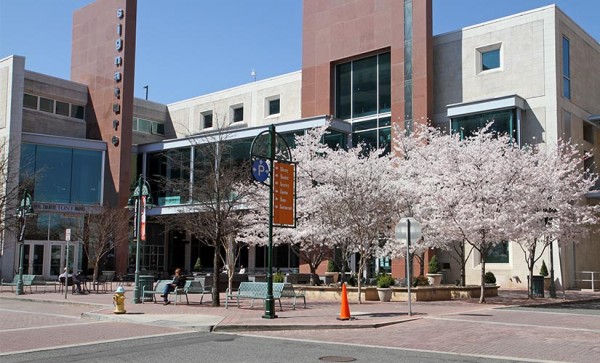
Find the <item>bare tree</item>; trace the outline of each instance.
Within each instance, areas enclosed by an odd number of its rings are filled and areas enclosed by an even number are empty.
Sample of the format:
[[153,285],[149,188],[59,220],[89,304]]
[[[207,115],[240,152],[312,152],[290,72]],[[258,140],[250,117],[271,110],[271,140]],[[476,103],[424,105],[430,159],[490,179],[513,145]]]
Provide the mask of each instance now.
[[234,154],[233,143],[228,141],[226,129],[217,126],[217,131],[207,134],[198,141],[191,141],[194,149],[194,158],[193,163],[180,157],[180,166],[183,174],[189,175],[193,168],[193,183],[189,183],[190,178],[162,178],[161,183],[167,189],[176,191],[182,195],[189,195],[191,203],[182,207],[179,214],[165,219],[166,225],[171,228],[177,228],[186,230],[207,245],[214,248],[213,269],[212,306],[221,306],[218,291],[220,270],[224,260],[228,265],[235,264],[240,249],[238,244],[233,239],[245,225],[243,211],[253,189],[249,185],[250,166],[245,154],[242,160]]
[[[17,221],[15,217],[17,208],[23,191],[27,190],[31,191],[33,188],[34,176],[33,172],[27,173],[31,168],[25,166],[32,164],[34,160],[26,160],[20,157],[20,153],[15,153],[15,150],[11,149],[5,140],[0,143],[0,251],[5,250],[3,249],[5,234],[8,231],[17,233]],[[16,166],[21,164],[20,169]],[[23,159],[18,160],[14,158]]]
[[82,242],[89,265],[93,266],[93,281],[94,283],[98,280],[99,267],[102,260],[107,254],[118,246],[128,242],[129,218],[129,213],[125,208],[102,207],[98,213],[90,213],[85,216],[82,228],[75,230],[74,236]]

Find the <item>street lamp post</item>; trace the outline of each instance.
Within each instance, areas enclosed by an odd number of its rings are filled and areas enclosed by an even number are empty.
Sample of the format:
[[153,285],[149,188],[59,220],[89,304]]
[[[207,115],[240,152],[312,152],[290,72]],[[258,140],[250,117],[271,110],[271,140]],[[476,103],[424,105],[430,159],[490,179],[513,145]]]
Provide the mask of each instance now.
[[19,243],[19,262],[18,279],[16,287],[16,295],[21,295],[24,293],[23,288],[23,276],[24,254],[24,234],[26,223],[26,216],[33,214],[32,202],[30,194],[25,190],[24,190],[22,198],[18,207],[16,216],[18,221],[19,226],[17,238],[17,242]]
[[145,210],[153,208],[150,192],[150,187],[143,175],[140,175],[136,184],[136,187],[128,202],[127,208],[134,211],[134,232],[133,236],[136,241],[136,260],[135,267],[134,290],[133,303],[137,304],[140,303],[140,288],[139,284],[140,262],[140,242],[146,240],[145,227]]

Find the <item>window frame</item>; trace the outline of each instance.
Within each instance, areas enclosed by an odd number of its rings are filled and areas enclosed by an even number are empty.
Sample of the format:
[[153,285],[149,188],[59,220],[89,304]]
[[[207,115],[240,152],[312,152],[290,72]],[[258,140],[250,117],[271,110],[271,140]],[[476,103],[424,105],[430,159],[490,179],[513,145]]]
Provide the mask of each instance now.
[[[334,93],[334,113],[337,118],[348,120],[352,120],[377,117],[391,112],[391,53],[389,49],[384,49],[377,52],[367,54],[361,57],[355,59],[342,61],[333,65],[334,71],[334,85],[332,89]],[[356,108],[360,103],[356,96],[360,90],[357,90],[357,79],[361,79],[361,75],[369,74],[370,72],[374,72],[376,76],[370,81],[363,79],[363,85],[368,85],[374,82],[374,94],[369,95],[369,88],[361,95],[363,103],[367,107],[362,113],[358,113]],[[358,68],[355,67],[371,60],[375,61],[374,67]],[[375,104],[370,104],[367,102],[371,97]],[[389,100],[384,99],[385,95],[389,95]],[[372,109],[368,107],[372,105]]]
[[[267,117],[280,115],[281,111],[281,102],[279,94],[278,96],[274,96],[266,98],[266,113]],[[274,102],[277,102],[277,112],[270,112],[272,111],[272,107],[271,107]]]
[[[202,121],[202,129],[205,129],[212,128],[214,124],[213,125],[214,117],[212,109],[201,113]],[[210,125],[207,126],[207,118],[210,117]]]
[[[503,70],[503,66],[504,62],[503,57],[504,57],[502,44],[501,42],[476,48],[476,74],[486,74]],[[484,69],[484,56],[493,52],[497,52],[498,56],[498,66],[496,67]]]
[[[242,104],[238,104],[230,107],[231,114],[230,115],[232,123],[244,122],[244,105]],[[241,119],[237,118],[239,110],[241,110]]]
[[[562,38],[562,48],[561,46],[562,54],[562,78],[563,84],[562,96],[570,100],[572,96],[571,91],[570,60],[570,39],[563,35]],[[565,51],[565,44],[567,49]]]

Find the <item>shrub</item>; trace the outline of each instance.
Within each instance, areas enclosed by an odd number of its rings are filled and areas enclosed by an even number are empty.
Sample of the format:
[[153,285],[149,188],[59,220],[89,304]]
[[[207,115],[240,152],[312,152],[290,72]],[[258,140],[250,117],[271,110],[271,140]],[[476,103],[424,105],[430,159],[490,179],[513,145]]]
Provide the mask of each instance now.
[[428,278],[422,275],[419,275],[413,279],[413,287],[422,286],[428,286],[429,284]]
[[327,271],[328,272],[335,272],[336,270],[335,264],[333,260],[328,260]]
[[436,274],[440,272],[441,271],[441,267],[438,261],[438,259],[436,255],[434,255],[429,262],[429,266],[428,264],[430,274]]
[[377,287],[380,288],[389,288],[389,287],[394,285],[395,283],[394,279],[391,275],[385,274],[381,274],[377,276]]
[[542,276],[547,277],[549,274],[547,267],[544,260],[542,261],[542,265],[540,269],[539,274]]
[[490,271],[489,271],[485,273],[484,279],[485,283],[494,284],[496,283],[496,279],[494,273]]
[[273,276],[273,282],[276,283],[283,283],[285,279],[283,274],[280,272],[276,272]]
[[202,267],[201,261],[200,257],[198,257],[195,263],[194,267],[194,271],[198,272],[201,271]]

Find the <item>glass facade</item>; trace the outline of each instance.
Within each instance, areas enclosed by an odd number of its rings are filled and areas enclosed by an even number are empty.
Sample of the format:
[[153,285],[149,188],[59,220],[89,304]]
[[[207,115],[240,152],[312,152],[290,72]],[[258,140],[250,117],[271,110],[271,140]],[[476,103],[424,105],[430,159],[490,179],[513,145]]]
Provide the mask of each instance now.
[[517,124],[516,109],[511,109],[457,117],[451,119],[451,127],[452,133],[459,133],[461,138],[467,137],[471,135],[479,129],[483,127],[488,123],[493,121],[491,128],[494,132],[510,135],[513,139],[517,140]]
[[335,102],[336,108],[336,117],[343,119],[356,118],[373,115],[391,110],[391,92],[390,53],[384,53],[337,65],[335,74],[336,86]]
[[384,148],[388,154],[391,150],[391,117],[383,117],[378,119],[374,119],[358,122],[354,122],[352,125],[352,143],[354,147],[361,143],[365,143],[370,149],[380,148]]
[[63,147],[29,144],[23,143],[21,153],[21,180],[28,180],[33,178],[33,188],[31,192],[33,199],[37,202],[48,202],[97,205],[101,205],[103,160],[103,151],[76,149]]
[[[147,159],[147,174],[153,195],[154,200],[161,206],[166,205],[175,205],[187,203],[189,194],[190,166],[191,148],[182,148],[159,153],[148,154]],[[168,187],[163,186],[168,181]]]

